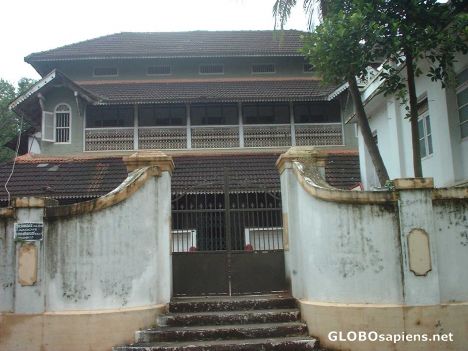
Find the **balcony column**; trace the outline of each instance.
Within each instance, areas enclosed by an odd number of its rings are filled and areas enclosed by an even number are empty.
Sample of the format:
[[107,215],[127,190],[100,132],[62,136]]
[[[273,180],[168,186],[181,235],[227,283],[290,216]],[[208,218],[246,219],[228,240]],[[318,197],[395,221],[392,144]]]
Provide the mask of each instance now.
[[187,103],[186,106],[186,122],[187,128],[186,132],[187,138],[187,149],[191,149],[192,148],[191,141],[191,121],[190,108],[190,104]]
[[294,146],[296,145],[296,139],[295,124],[294,115],[293,102],[291,102],[289,103],[290,113],[290,118],[291,136],[291,145]]
[[138,112],[138,105],[134,105],[134,137],[133,135],[134,143],[134,150],[138,150],[139,148],[139,136],[138,131],[139,127]]
[[240,101],[238,104],[238,114],[239,132],[239,147],[243,148],[244,146],[244,132],[243,119],[242,108],[242,104]]

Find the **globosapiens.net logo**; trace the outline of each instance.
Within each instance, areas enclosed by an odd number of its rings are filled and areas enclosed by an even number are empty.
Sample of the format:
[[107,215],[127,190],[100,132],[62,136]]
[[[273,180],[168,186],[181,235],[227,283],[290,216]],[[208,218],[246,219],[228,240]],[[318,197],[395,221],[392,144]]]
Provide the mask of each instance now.
[[381,333],[374,331],[330,331],[328,334],[328,339],[334,342],[338,341],[343,342],[389,342],[393,343],[406,342],[453,342],[453,333],[439,334],[429,334],[423,333],[419,334],[415,333]]

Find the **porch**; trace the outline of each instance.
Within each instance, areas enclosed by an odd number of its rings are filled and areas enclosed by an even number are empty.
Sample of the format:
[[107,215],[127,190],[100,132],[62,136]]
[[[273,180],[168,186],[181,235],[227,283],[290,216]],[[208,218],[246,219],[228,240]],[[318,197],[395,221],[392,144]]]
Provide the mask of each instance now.
[[249,148],[282,147],[311,145],[320,146],[340,146],[344,144],[343,127],[339,112],[339,105],[328,103],[274,103],[222,104],[148,105],[123,106],[117,107],[90,106],[87,111],[86,126],[84,130],[84,151],[115,151],[157,149],[166,149]]

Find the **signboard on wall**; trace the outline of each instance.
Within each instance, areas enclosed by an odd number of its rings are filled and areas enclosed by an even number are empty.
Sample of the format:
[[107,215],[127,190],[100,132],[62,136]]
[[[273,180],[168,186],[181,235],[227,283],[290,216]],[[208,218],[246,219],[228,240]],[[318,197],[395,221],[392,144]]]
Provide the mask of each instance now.
[[37,223],[32,222],[28,223],[14,223],[14,239],[20,241],[35,241],[43,239],[43,223]]

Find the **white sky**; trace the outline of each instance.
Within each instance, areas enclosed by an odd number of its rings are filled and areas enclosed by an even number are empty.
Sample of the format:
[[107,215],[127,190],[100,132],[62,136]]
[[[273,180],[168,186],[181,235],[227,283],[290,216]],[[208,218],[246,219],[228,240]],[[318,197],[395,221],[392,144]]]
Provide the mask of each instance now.
[[[125,31],[140,32],[206,30],[272,30],[273,26],[272,8],[275,0],[118,0],[111,1],[106,0],[8,0],[2,3],[2,10],[0,18],[0,42],[2,50],[0,57],[0,77],[15,84],[21,77],[40,78],[32,67],[24,62],[24,57],[31,53],[46,50],[108,34]],[[308,27],[302,7],[302,1],[298,1],[286,28],[304,30]]]

